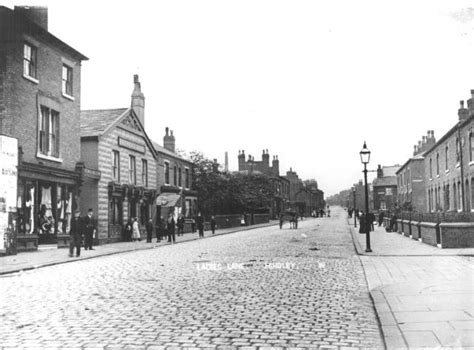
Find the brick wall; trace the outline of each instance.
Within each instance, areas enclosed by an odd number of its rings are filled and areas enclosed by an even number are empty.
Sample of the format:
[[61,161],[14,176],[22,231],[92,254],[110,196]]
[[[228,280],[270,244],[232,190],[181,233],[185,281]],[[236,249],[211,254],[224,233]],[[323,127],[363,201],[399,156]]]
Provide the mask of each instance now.
[[[20,40],[10,45],[2,45],[6,50],[6,70],[3,93],[5,97],[4,102],[5,109],[3,126],[4,132],[11,136],[18,138],[19,144],[22,148],[24,161],[35,163],[42,163],[49,166],[73,171],[80,158],[80,125],[79,121],[80,101],[80,61],[58,50],[47,43],[36,38],[24,37],[28,41],[37,47],[37,74],[38,84],[23,77],[23,39],[20,35]],[[58,110],[60,121],[60,157],[63,162],[56,162],[37,158],[39,98],[50,103],[46,106]],[[61,91],[63,58],[73,63],[74,101],[63,97]]]

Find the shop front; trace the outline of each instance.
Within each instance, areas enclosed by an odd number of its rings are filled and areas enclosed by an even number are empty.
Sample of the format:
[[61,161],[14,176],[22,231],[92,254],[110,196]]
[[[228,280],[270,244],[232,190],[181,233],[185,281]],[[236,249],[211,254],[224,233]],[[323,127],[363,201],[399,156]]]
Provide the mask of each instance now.
[[37,250],[39,245],[56,245],[60,247],[68,246],[71,220],[73,211],[78,207],[78,185],[80,181],[80,176],[79,172],[51,168],[43,165],[23,163],[18,168],[18,197],[17,202],[18,222],[17,251],[26,251]]
[[146,189],[142,187],[125,184],[121,184],[110,182],[108,187],[109,215],[108,237],[107,242],[122,241],[126,241],[130,239],[124,229],[127,223],[131,223],[137,217],[142,232],[145,232],[146,223],[153,217],[153,200],[156,196],[156,190]]

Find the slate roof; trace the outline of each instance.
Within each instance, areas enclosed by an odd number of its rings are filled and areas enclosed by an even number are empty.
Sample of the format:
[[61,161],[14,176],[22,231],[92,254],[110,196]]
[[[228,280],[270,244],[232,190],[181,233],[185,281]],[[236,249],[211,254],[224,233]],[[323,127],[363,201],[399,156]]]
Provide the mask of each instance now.
[[109,127],[119,118],[126,112],[130,110],[130,108],[120,108],[118,109],[87,110],[82,110],[80,115],[81,133],[81,137],[92,136],[99,136],[103,134],[105,130]]
[[173,152],[160,145],[156,142],[152,140],[152,142],[153,146],[158,153],[161,153],[169,156],[175,158],[186,161],[187,162],[192,162],[191,160],[179,155],[179,154]]
[[381,178],[375,178],[373,181],[373,186],[381,187],[382,186],[397,186],[397,177],[395,176],[385,176]]

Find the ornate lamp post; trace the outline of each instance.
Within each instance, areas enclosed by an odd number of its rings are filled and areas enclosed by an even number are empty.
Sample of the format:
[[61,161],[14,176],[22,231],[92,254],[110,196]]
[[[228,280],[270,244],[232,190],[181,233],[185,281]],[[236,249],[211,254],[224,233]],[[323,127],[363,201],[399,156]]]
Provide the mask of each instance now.
[[361,161],[364,166],[364,171],[363,169],[364,174],[365,190],[365,227],[364,227],[366,235],[366,252],[372,252],[370,245],[370,225],[368,221],[369,208],[367,176],[367,165],[370,160],[370,156],[371,152],[368,149],[364,140],[363,148],[360,152]]
[[356,215],[355,211],[356,207],[356,192],[355,185],[352,190],[353,194],[353,203],[354,201],[353,209],[354,223],[354,227],[357,227]]

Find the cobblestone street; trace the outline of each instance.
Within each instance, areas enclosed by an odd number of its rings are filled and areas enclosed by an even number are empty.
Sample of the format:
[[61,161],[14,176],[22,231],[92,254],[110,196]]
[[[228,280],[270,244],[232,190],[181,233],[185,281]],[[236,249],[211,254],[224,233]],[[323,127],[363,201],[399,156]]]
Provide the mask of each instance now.
[[15,275],[1,275],[0,336],[3,348],[86,348],[113,349],[180,347],[256,347],[380,348],[384,346],[360,261],[355,253],[344,212],[336,212],[336,217],[300,220],[299,230],[290,230],[287,222],[282,231],[276,226],[241,232],[152,249],[108,256],[48,267]]

